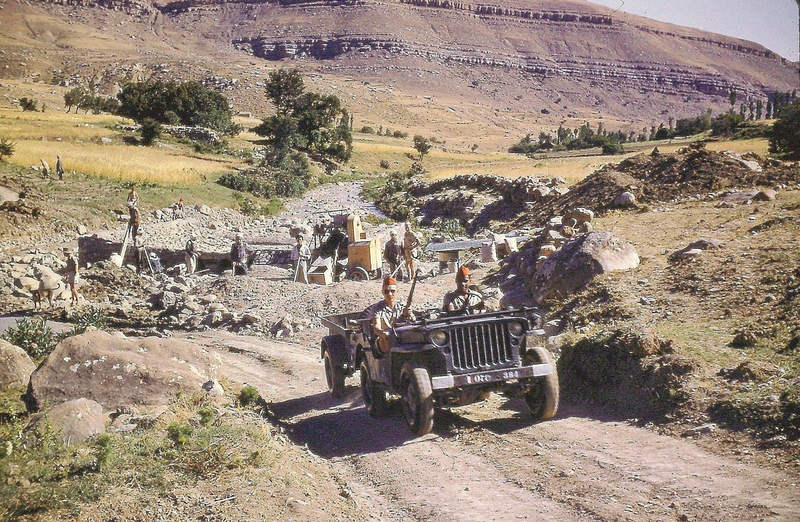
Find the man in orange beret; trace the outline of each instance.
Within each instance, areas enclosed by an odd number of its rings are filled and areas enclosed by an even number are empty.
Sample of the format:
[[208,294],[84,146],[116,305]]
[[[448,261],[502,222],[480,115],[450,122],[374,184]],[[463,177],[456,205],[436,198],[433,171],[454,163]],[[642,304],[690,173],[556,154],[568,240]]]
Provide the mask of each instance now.
[[454,312],[467,314],[471,314],[484,309],[483,295],[470,288],[471,278],[470,270],[465,266],[461,266],[456,274],[456,282],[457,288],[445,295],[443,302],[442,310],[446,312]]
[[392,331],[396,323],[401,320],[414,320],[409,310],[405,311],[403,306],[397,300],[397,294],[398,290],[397,281],[391,276],[384,277],[382,288],[383,300],[376,303],[367,308],[364,313],[364,318],[371,319],[373,330],[377,337],[377,343],[379,350],[383,353],[388,353],[393,335]]

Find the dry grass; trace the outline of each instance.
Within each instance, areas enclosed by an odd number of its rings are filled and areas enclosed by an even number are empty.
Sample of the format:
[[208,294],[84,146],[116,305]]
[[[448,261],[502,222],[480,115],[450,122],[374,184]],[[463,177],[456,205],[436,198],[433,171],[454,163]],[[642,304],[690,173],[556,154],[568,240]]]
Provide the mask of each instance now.
[[[149,147],[139,147],[123,144],[123,134],[114,128],[117,124],[126,122],[121,118],[107,115],[69,114],[57,111],[39,112],[23,112],[18,109],[0,108],[1,137],[15,142],[15,153],[7,162],[24,167],[40,165],[40,160],[45,159],[51,168],[55,167],[56,155],[61,155],[65,170],[103,178],[153,182],[169,184],[199,184],[209,177],[242,165],[239,161],[192,155],[188,148],[170,145]],[[101,138],[112,139],[111,145],[102,143]]]

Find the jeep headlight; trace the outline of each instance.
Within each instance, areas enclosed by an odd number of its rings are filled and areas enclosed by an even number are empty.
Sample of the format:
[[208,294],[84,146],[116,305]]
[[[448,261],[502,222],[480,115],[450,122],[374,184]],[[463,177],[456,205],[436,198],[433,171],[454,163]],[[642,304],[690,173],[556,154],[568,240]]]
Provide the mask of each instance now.
[[508,322],[508,330],[510,334],[516,337],[520,336],[524,333],[525,329],[521,323],[517,322]]
[[448,341],[448,334],[443,330],[435,330],[429,333],[430,341],[435,345],[441,347],[446,345]]

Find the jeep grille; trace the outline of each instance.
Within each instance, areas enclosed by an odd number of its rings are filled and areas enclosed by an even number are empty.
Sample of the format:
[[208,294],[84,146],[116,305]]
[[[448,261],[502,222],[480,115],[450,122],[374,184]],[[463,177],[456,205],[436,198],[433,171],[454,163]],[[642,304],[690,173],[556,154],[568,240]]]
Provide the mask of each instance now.
[[510,335],[507,330],[506,323],[498,322],[464,326],[450,330],[452,363],[454,371],[472,371],[507,365],[513,361],[513,353],[511,348]]

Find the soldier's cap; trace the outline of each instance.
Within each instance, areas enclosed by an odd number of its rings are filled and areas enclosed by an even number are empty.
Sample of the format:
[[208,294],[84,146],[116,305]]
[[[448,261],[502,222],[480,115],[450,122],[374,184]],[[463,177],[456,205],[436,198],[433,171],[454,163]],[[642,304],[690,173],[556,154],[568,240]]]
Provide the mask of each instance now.
[[190,235],[190,239],[195,240],[197,238],[196,234],[192,233]]
[[395,237],[397,236],[395,235],[397,235],[395,231],[391,231],[390,234],[390,236]]
[[304,238],[303,234],[299,233],[298,233],[296,237],[299,241],[299,239],[304,239]]
[[470,270],[465,266],[461,266],[458,270],[456,274],[456,281],[459,281],[464,280],[470,277]]
[[237,233],[235,236],[236,239],[243,239],[243,234],[241,233]]
[[383,281],[383,287],[384,289],[392,285],[397,285],[397,281],[391,276],[386,276]]

